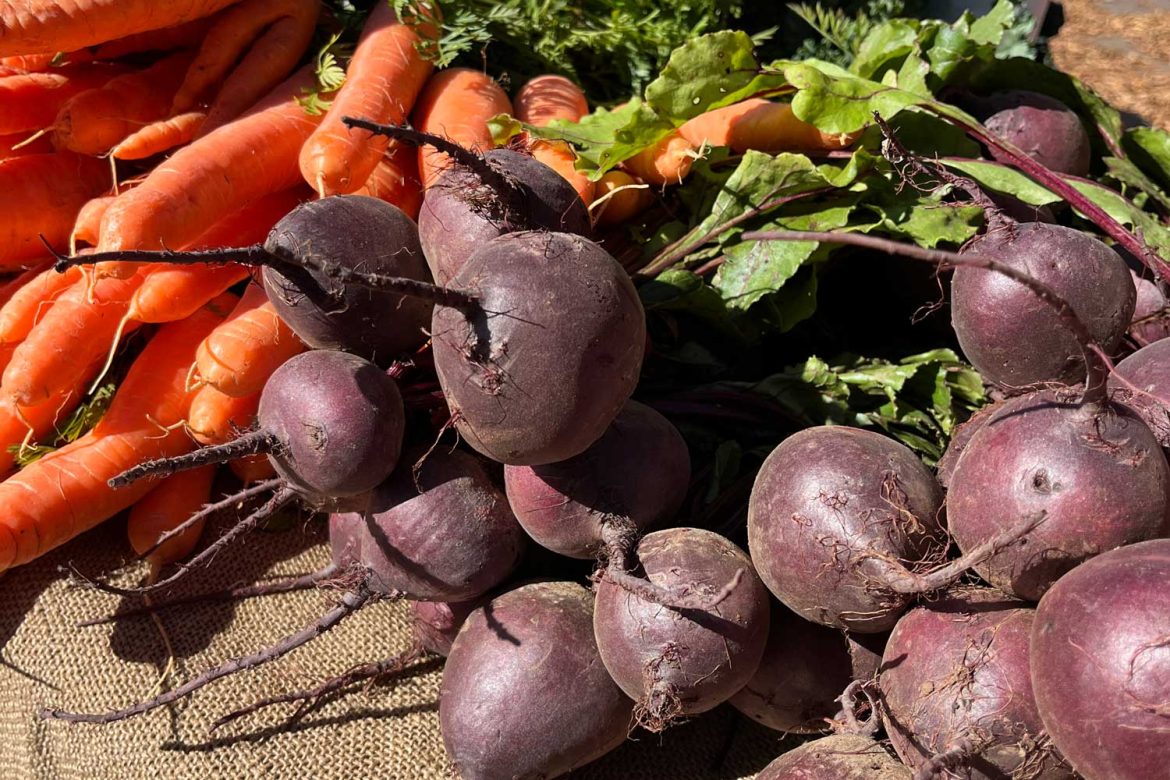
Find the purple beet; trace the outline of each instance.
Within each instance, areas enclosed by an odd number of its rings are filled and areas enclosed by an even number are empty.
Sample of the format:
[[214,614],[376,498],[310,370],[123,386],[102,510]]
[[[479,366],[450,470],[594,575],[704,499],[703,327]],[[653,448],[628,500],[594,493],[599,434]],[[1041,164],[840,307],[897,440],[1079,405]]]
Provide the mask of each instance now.
[[1163,283],[1145,278],[1131,270],[1131,275],[1135,286],[1136,304],[1128,332],[1131,338],[1140,347],[1170,337],[1170,303],[1167,299]]
[[515,588],[471,613],[454,642],[445,667],[439,701],[439,714],[444,744],[459,777],[465,780],[551,779],[593,761],[621,744],[630,730],[633,702],[622,693],[601,664],[593,633],[593,594],[572,582],[542,582]]
[[1086,176],[1090,170],[1091,150],[1088,135],[1077,114],[1058,100],[1043,94],[1021,90],[1011,90],[991,95],[981,112],[985,117],[983,123],[992,134],[1016,146],[1043,165],[1057,172],[1080,176]]
[[1110,376],[1108,384],[1113,399],[1134,411],[1147,424],[1163,447],[1170,447],[1170,339],[1156,341],[1140,349],[1118,363],[1114,375]]
[[1166,608],[1170,585],[1170,540],[1153,540],[1104,553],[1069,572],[1041,599],[1031,631],[1031,678],[1041,718],[1054,743],[1085,778],[1116,780],[1146,780],[1165,776],[1170,763],[1170,609]]
[[911,771],[893,758],[872,738],[856,735],[842,734],[823,738],[803,744],[783,754],[769,764],[756,776],[756,780],[911,780]]
[[1034,697],[1029,672],[1029,638],[1035,612],[991,589],[958,589],[943,599],[908,611],[896,625],[887,644],[878,678],[887,733],[901,760],[918,770],[928,766],[950,769],[951,776],[972,780],[1005,780],[1010,777],[1027,777],[1036,780],[1071,780],[1075,776],[1046,739]]

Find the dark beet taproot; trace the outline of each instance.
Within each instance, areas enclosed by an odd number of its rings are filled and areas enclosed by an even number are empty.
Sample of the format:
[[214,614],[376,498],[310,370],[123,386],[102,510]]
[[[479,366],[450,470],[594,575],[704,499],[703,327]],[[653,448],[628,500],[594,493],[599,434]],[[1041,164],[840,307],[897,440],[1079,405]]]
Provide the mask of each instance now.
[[600,438],[581,454],[564,461],[538,466],[506,466],[504,470],[508,500],[519,521],[535,542],[558,553],[575,558],[597,558],[611,537],[631,535],[630,545],[649,527],[672,516],[683,503],[690,480],[690,461],[687,446],[678,430],[658,412],[640,403],[629,401]]
[[1120,406],[1104,403],[1064,401],[1052,390],[1010,400],[982,425],[965,447],[952,473],[947,502],[948,526],[961,550],[968,550],[994,537],[1022,517],[1044,515],[1038,526],[974,567],[990,583],[1021,598],[1035,601],[1063,574],[1091,556],[1122,545],[1164,535],[1170,515],[1170,468],[1154,435],[1140,419]]
[[1012,90],[994,94],[987,99],[980,112],[984,117],[984,125],[995,135],[1019,148],[1038,162],[1054,171],[1084,177],[1090,170],[1091,152],[1089,137],[1078,115],[1058,100],[1043,94],[1024,90]]
[[756,479],[749,502],[748,533],[750,552],[762,580],[779,600],[802,617],[822,624],[872,634],[890,629],[911,598],[884,588],[872,553],[913,566],[942,551],[939,518],[943,492],[931,474],[912,451],[892,439],[870,431],[842,426],[821,426],[800,431],[781,442],[766,459]]
[[964,589],[906,613],[892,631],[878,676],[886,731],[900,758],[914,769],[945,765],[952,776],[972,780],[1006,780],[1010,777],[1027,777],[1036,780],[1072,780],[1074,775],[1046,739],[1033,694],[1029,671],[1029,639],[1035,611],[990,589]]
[[773,601],[767,645],[756,673],[743,688],[730,699],[730,703],[747,716],[771,729],[788,733],[824,733],[830,731],[830,720],[839,718],[843,706],[838,700],[851,682],[870,680],[877,674],[886,635],[849,635],[839,630],[807,621]]
[[515,198],[501,197],[497,187],[467,165],[457,164],[447,169],[427,191],[419,216],[418,227],[421,246],[435,280],[440,284],[447,284],[475,251],[490,240],[506,233],[521,230],[537,230],[591,235],[589,212],[572,186],[560,175],[528,154],[508,149],[493,149],[483,154],[484,163],[510,179],[516,188]]
[[911,780],[911,771],[892,757],[873,739],[863,736],[843,734],[826,737],[806,743],[788,751],[772,762],[757,776],[755,780]]
[[432,329],[435,368],[457,429],[473,448],[497,461],[514,465],[535,465],[565,460],[579,454],[600,438],[630,396],[638,380],[645,346],[645,315],[636,291],[624,269],[598,245],[575,234],[519,232],[504,235],[479,248],[451,281],[452,288],[471,291],[478,303],[472,308],[435,307]]
[[639,723],[653,732],[663,730],[679,718],[707,711],[733,696],[755,673],[766,644],[769,617],[768,594],[744,552],[720,535],[702,529],[678,528],[650,533],[639,542],[635,556],[648,581],[660,587],[710,594],[714,603],[706,609],[674,609],[646,599],[603,577],[598,584],[594,623],[597,644],[606,669],[626,694],[638,701],[636,712]]
[[593,596],[583,586],[568,582],[543,582],[517,587],[471,613],[452,645],[442,679],[439,706],[440,725],[447,752],[461,780],[550,780],[594,760],[622,744],[631,726],[632,701],[622,693],[602,665],[593,635]]
[[1167,595],[1170,591],[1170,540],[1158,539],[1113,550],[1084,563],[1060,579],[1039,603],[1031,633],[1031,677],[1041,718],[1052,739],[1078,772],[1090,780],[1144,780],[1165,775],[1170,763],[1170,611],[1167,607]]
[[[952,324],[965,355],[986,380],[1009,389],[1045,382],[1072,384],[1085,378],[1083,346],[1053,306],[1022,284],[995,271],[965,265],[955,270],[952,282]],[[1095,342],[1109,354],[1117,347],[1132,318],[1136,297],[1128,268],[1118,253],[1102,242],[1082,232],[1059,225],[1030,223],[1005,226],[968,244],[962,252],[986,256],[1031,275],[1067,302]]]

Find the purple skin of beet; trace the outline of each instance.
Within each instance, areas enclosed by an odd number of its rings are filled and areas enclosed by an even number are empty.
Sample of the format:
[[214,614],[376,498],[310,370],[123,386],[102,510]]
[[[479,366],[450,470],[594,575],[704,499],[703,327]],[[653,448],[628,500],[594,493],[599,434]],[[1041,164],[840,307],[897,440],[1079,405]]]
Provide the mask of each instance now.
[[683,504],[690,480],[690,461],[687,446],[678,430],[658,412],[640,403],[629,400],[601,438],[581,454],[562,462],[538,466],[506,466],[504,470],[508,500],[522,526],[537,543],[559,554],[582,559],[597,558],[611,533],[634,537],[656,523],[672,517]]
[[434,364],[457,430],[473,449],[499,462],[512,465],[537,465],[575,457],[600,438],[632,394],[639,377],[646,340],[645,313],[629,275],[603,248],[585,238],[567,233],[516,232],[496,238],[475,251],[450,284],[479,296],[478,312],[436,305],[432,325]]
[[431,453],[425,460],[419,473],[420,494],[409,469],[401,469],[371,492],[362,511],[333,516],[333,527],[338,529],[340,544],[351,549],[354,542],[350,534],[360,537],[359,563],[369,570],[369,588],[378,593],[399,593],[407,598],[431,601],[456,601],[474,598],[500,583],[517,567],[526,537],[508,507],[505,497],[493,484],[477,459],[460,451]]
[[842,426],[821,426],[800,431],[781,442],[766,459],[756,479],[749,502],[748,523],[749,548],[761,579],[781,602],[809,621],[862,633],[878,633],[890,630],[911,599],[883,588],[870,562],[859,558],[862,552],[877,551],[912,567],[943,550],[938,516],[942,506],[942,491],[936,480],[911,450],[895,440],[870,431]]
[[1155,435],[1162,447],[1170,447],[1170,339],[1154,342],[1138,350],[1118,363],[1114,374],[1109,377],[1108,385],[1112,398],[1137,413]]
[[484,158],[521,185],[521,213],[508,213],[505,201],[466,166],[456,165],[446,170],[434,185],[427,190],[419,215],[418,230],[422,249],[437,283],[444,286],[456,275],[468,257],[491,239],[515,230],[542,230],[591,236],[591,224],[588,211],[573,187],[559,174],[531,156],[518,151],[500,148],[485,152]]
[[765,647],[769,622],[769,598],[747,555],[727,539],[715,533],[695,528],[674,528],[648,534],[640,541],[634,556],[650,582],[668,588],[687,586],[701,593],[717,594],[742,570],[741,580],[721,602],[709,609],[672,609],[646,600],[603,577],[597,585],[594,624],[598,647],[606,669],[626,694],[638,701],[636,712],[640,725],[658,732],[679,718],[704,712],[729,699],[746,684],[757,669]]
[[1108,778],[1112,780],[1148,780],[1165,775],[1170,762],[1170,612],[1167,608],[1167,595],[1170,591],[1170,540],[1163,539],[1144,542],[1105,553],[1079,566],[1056,583],[1039,603],[1031,633],[1031,677],[1041,718],[1055,744],[1085,778]]
[[842,704],[837,700],[853,680],[872,680],[879,666],[886,635],[878,634],[850,636],[839,630],[809,622],[773,600],[767,645],[756,673],[743,688],[730,699],[730,703],[744,714],[767,727],[781,732],[806,734],[827,733],[830,729],[830,720],[839,718]]
[[1166,338],[1170,335],[1170,303],[1161,284],[1141,276],[1131,270],[1136,296],[1136,303],[1129,332],[1130,337],[1141,347]]
[[911,780],[911,771],[892,757],[874,740],[865,736],[842,734],[826,737],[806,743],[786,752],[769,764],[756,776],[756,780]]
[[487,598],[479,597],[457,602],[410,601],[410,607],[413,617],[413,630],[416,639],[424,650],[446,657],[458,633],[470,613],[484,604]]
[[[966,357],[987,381],[1011,390],[1046,382],[1073,384],[1084,380],[1085,370],[1082,345],[1053,308],[1023,285],[996,272],[974,267],[957,267],[952,278],[952,325]],[[1129,271],[1120,255],[1102,242],[1082,232],[1059,225],[1030,223],[1008,226],[970,242],[962,251],[987,256],[1028,273],[1068,302],[1097,344],[1109,354],[1117,348],[1132,318],[1136,297]]]
[[1009,777],[1027,777],[1036,780],[1072,780],[1074,774],[1043,736],[1044,728],[1037,710],[1029,674],[1029,638],[1036,612],[992,589],[957,589],[941,600],[907,611],[891,634],[877,679],[883,701],[883,718],[889,738],[902,761],[916,770],[941,755],[967,743],[970,750],[949,768],[953,776],[971,780],[1004,780]]
[[1084,177],[1090,170],[1091,150],[1089,137],[1077,114],[1056,99],[1039,93],[1021,90],[1012,90],[991,95],[981,112],[985,117],[983,123],[992,134],[1015,145],[1038,162],[1054,171]]
[[370,362],[353,354],[330,350],[314,350],[292,357],[273,373],[263,389],[257,415],[260,429],[270,432],[280,444],[268,455],[277,473],[312,504],[357,496],[373,488],[394,470],[400,456],[405,425],[403,403],[396,382]]
[[948,527],[961,550],[968,550],[998,534],[1022,518],[1044,512],[1044,520],[1015,543],[1007,546],[973,568],[989,583],[1020,598],[1035,602],[1062,575],[1087,559],[1115,547],[1165,535],[1170,514],[1170,468],[1155,436],[1139,418],[1120,406],[1061,401],[1053,391],[1046,391],[1009,400],[979,429],[964,448],[952,475],[947,501]]
[[452,645],[444,671],[439,703],[439,716],[446,751],[462,780],[550,780],[594,760],[622,744],[630,730],[633,702],[622,693],[601,664],[593,634],[593,595],[583,586],[569,582],[544,582],[525,585],[505,593],[471,613]]
[[[310,284],[281,267],[265,266],[262,279],[272,305],[302,340],[314,348],[343,349],[383,364],[395,356],[414,349],[425,342],[433,307],[430,301],[336,281],[317,271],[303,271]],[[301,204],[275,226],[265,243],[266,249],[295,257],[311,254],[326,261],[343,263],[355,270],[423,281],[431,281],[414,221],[392,205],[373,197],[348,195],[325,198]],[[325,291],[340,291],[339,297],[329,297]]]

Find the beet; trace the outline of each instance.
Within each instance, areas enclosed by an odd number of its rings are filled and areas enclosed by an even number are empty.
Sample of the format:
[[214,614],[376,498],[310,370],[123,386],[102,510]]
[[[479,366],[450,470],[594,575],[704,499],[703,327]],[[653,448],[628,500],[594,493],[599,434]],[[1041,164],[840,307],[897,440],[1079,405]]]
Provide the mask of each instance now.
[[661,588],[685,588],[714,596],[708,609],[674,609],[646,599],[603,577],[598,584],[594,621],[597,644],[606,669],[626,694],[638,701],[636,715],[640,724],[652,731],[660,731],[681,717],[704,712],[727,700],[746,684],[758,667],[766,643],[769,617],[767,592],[744,552],[720,535],[701,529],[677,528],[647,534],[637,546],[636,557],[648,580]]
[[1128,332],[1130,336],[1139,347],[1167,338],[1170,334],[1170,301],[1167,300],[1165,288],[1163,283],[1145,278],[1130,269],[1135,288],[1136,301],[1131,323]]
[[971,438],[954,469],[947,501],[948,525],[962,551],[983,543],[1023,517],[1044,514],[1041,523],[1016,542],[1001,549],[974,569],[990,583],[1023,599],[1037,600],[1060,576],[1088,558],[1111,548],[1165,534],[1170,513],[1170,468],[1152,432],[1140,419],[1120,406],[1104,403],[1063,401],[1057,392],[1046,391],[1013,399],[1001,407]]
[[809,622],[773,601],[767,645],[756,673],[746,685],[730,699],[730,703],[747,716],[769,728],[784,732],[808,734],[829,732],[831,719],[838,719],[842,709],[839,699],[850,682],[870,680],[877,674],[886,635],[848,635],[840,630]]
[[[1056,310],[1027,287],[994,271],[966,266],[955,269],[952,284],[952,323],[965,355],[986,380],[1009,389],[1045,382],[1071,384],[1084,379],[1085,367],[1081,343]],[[977,253],[1027,273],[1066,301],[1096,342],[1109,354],[1117,347],[1130,322],[1135,304],[1135,293],[1128,269],[1119,254],[1097,239],[1079,231],[1058,225],[1030,223],[1003,227],[968,244],[962,253]]]
[[447,169],[426,192],[418,222],[421,246],[435,280],[444,286],[455,276],[466,261],[480,246],[501,235],[518,230],[537,230],[580,234],[587,237],[591,234],[590,218],[586,207],[572,186],[555,171],[531,156],[515,150],[501,148],[487,151],[482,157],[494,170],[510,178],[520,191],[513,206],[506,197],[502,197],[493,183],[486,183],[477,171],[465,165],[457,164]]
[[1170,340],[1158,340],[1140,349],[1117,364],[1114,375],[1107,382],[1113,398],[1138,414],[1153,432],[1162,447],[1170,447]]
[[451,283],[454,288],[474,291],[478,301],[474,309],[436,306],[432,329],[435,368],[458,431],[474,449],[499,462],[514,465],[535,465],[565,460],[579,454],[600,438],[632,393],[639,376],[645,344],[645,315],[635,288],[623,268],[599,246],[579,236],[561,233],[515,232],[493,239],[474,253]]
[[1167,607],[1167,595],[1170,591],[1170,540],[1159,539],[1113,550],[1084,563],[1060,579],[1041,599],[1031,631],[1031,677],[1041,718],[1054,743],[1085,778],[1117,780],[1147,780],[1165,775],[1170,762],[1170,611]]
[[890,629],[908,603],[910,596],[883,588],[877,561],[861,555],[875,552],[912,566],[942,552],[939,519],[943,493],[932,475],[910,449],[892,439],[870,431],[842,426],[820,426],[800,431],[781,442],[765,460],[753,486],[748,511],[748,546],[762,580],[781,602],[809,621],[865,633],[876,633]]
[[944,755],[952,776],[973,780],[1005,780],[1009,777],[1026,777],[1038,780],[1071,780],[1074,775],[1043,736],[1044,731],[1033,695],[1029,672],[1029,638],[1035,612],[991,589],[958,589],[939,601],[908,611],[896,625],[887,644],[878,677],[887,734],[900,758],[915,770],[933,762],[942,763]]
[[537,466],[506,466],[504,470],[508,500],[518,520],[535,542],[558,553],[575,558],[596,558],[614,535],[636,537],[652,525],[673,516],[684,502],[690,479],[690,461],[687,446],[678,430],[658,412],[640,403],[629,400],[600,439],[582,453],[565,461]]
[[428,455],[418,472],[417,481],[409,470],[398,471],[369,494],[364,508],[355,515],[362,521],[355,525],[351,515],[334,515],[333,521],[342,532],[341,544],[351,546],[350,533],[360,533],[360,562],[368,571],[369,587],[376,592],[429,601],[460,601],[478,596],[504,580],[517,564],[524,546],[524,534],[512,514],[502,493],[495,487],[477,459],[459,450]]
[[1086,176],[1090,170],[1091,152],[1089,137],[1077,114],[1058,100],[1043,94],[1021,90],[1013,90],[998,93],[990,97],[982,111],[984,125],[994,135],[1016,146],[1038,162],[1054,171],[1079,176]]
[[459,777],[465,780],[552,779],[594,760],[622,744],[631,726],[632,701],[623,694],[601,664],[593,634],[593,597],[584,587],[571,582],[544,582],[525,585],[496,598],[470,615],[452,645],[443,676],[438,708],[444,744]]
[[783,754],[769,764],[756,776],[756,780],[911,780],[911,771],[895,760],[874,740],[865,736],[843,734],[826,737],[806,743]]
[[455,602],[410,601],[413,618],[413,627],[416,640],[424,650],[443,656],[448,655],[455,638],[470,613],[484,604],[486,600],[480,596],[476,598]]

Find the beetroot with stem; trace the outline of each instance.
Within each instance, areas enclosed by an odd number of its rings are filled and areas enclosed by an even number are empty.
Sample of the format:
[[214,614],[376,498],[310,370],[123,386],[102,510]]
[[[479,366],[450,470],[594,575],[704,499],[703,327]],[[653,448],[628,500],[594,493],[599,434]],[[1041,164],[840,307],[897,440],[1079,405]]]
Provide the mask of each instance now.
[[623,742],[630,729],[633,704],[610,677],[600,660],[593,632],[593,597],[587,589],[572,582],[541,582],[522,586],[501,595],[471,614],[453,643],[444,671],[439,702],[439,716],[445,748],[462,780],[552,779],[603,756]]
[[[1078,115],[1058,100],[1040,93],[1023,90],[1011,90],[993,94],[980,102],[977,114],[986,128],[999,139],[1009,142],[1042,165],[1054,171],[1077,176],[1086,176],[1090,170],[1091,151],[1089,137]],[[991,153],[994,158],[1003,162],[1010,162],[999,150],[992,148]]]
[[1046,738],[1033,695],[1029,672],[1029,637],[1035,612],[992,589],[957,589],[940,600],[907,612],[895,627],[886,647],[878,677],[886,730],[900,759],[927,776],[946,766],[953,776],[973,780],[1003,780],[1009,777],[1027,777],[1036,780],[1072,780],[1074,774]]
[[769,621],[768,596],[748,557],[728,539],[709,531],[687,527],[653,532],[639,542],[634,556],[650,584],[670,590],[686,589],[709,597],[705,608],[685,609],[666,607],[604,577],[598,583],[593,627],[604,666],[625,693],[638,701],[636,716],[641,726],[659,732],[682,717],[705,712],[730,698],[749,680],[758,667],[766,643]]
[[876,674],[886,638],[885,634],[853,635],[805,620],[777,602],[773,601],[767,645],[757,671],[745,686],[730,699],[730,703],[747,716],[769,728],[782,732],[808,734],[829,732],[832,720],[841,720],[842,704],[839,700],[852,681],[870,681]]
[[1054,743],[1085,778],[1119,780],[1143,780],[1163,776],[1170,765],[1170,612],[1165,604],[1170,588],[1170,540],[1159,539],[1136,544],[1102,554],[1068,573],[1041,599],[1031,631],[1031,677],[1039,713]]
[[866,736],[842,734],[827,737],[806,743],[783,754],[768,765],[757,775],[756,780],[911,780],[911,771],[890,756],[879,743]]

